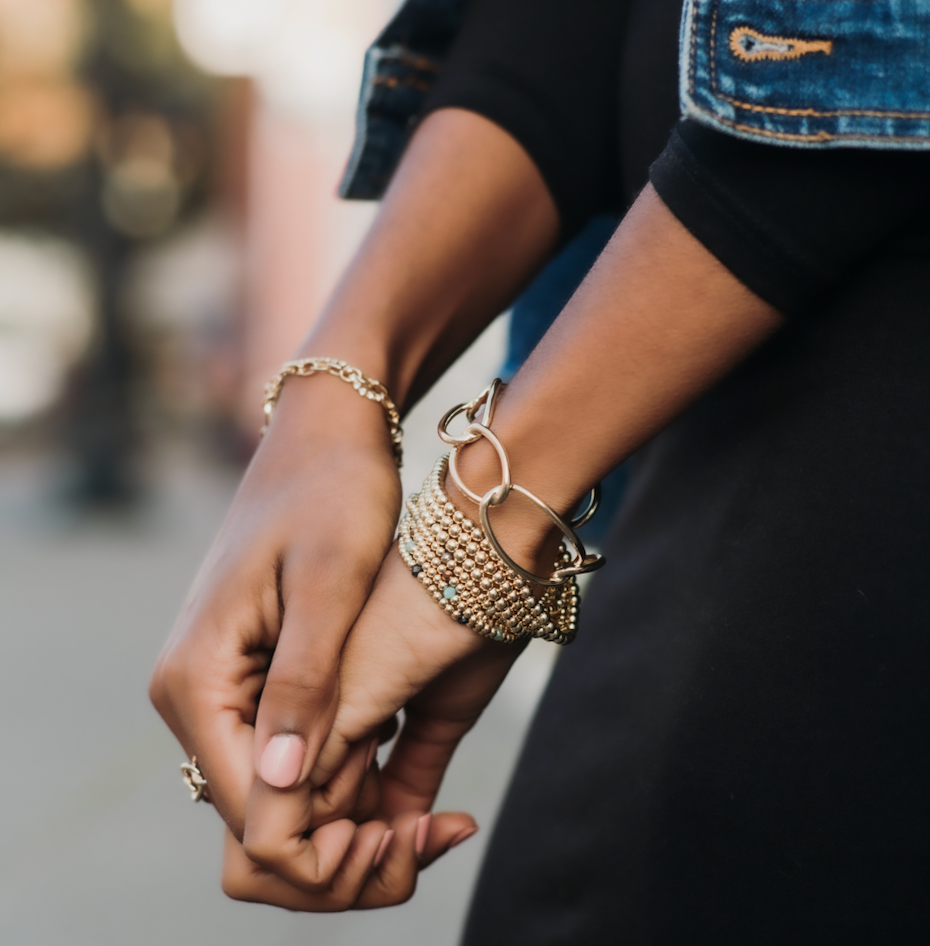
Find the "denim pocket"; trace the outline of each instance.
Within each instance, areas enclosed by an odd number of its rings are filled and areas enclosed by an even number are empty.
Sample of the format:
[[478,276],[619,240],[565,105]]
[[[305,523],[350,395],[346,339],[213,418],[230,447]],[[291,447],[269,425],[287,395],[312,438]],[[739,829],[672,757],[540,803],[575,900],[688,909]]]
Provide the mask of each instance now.
[[683,114],[733,135],[787,145],[922,149],[930,148],[930,0],[686,0],[681,29],[680,92]]

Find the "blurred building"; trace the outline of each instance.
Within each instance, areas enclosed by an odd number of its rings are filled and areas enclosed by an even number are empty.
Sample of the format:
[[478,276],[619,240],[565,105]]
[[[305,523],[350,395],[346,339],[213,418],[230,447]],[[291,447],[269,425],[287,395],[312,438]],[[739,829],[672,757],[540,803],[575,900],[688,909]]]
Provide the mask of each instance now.
[[371,218],[372,207],[337,201],[335,187],[350,146],[364,50],[395,9],[397,0],[69,0],[0,0],[0,446],[39,432],[61,446],[71,496],[92,501],[121,500],[134,492],[133,459],[143,434],[166,429],[232,433],[242,455],[254,446],[263,381],[288,357],[309,327]]
[[393,0],[175,0],[176,17],[181,41],[198,63],[215,74],[251,77],[257,89],[250,139],[246,241],[246,304],[242,340],[242,378],[239,417],[243,432],[258,430],[262,385],[282,361],[288,358],[310,325],[370,221],[372,206],[338,201],[334,191],[351,146],[364,51],[399,5]]
[[0,0],[0,269],[6,277],[0,283],[0,425],[20,428],[58,406],[58,437],[71,455],[69,491],[77,499],[109,502],[132,494],[131,458],[139,427],[139,379],[145,376],[144,334],[134,322],[132,283],[133,268],[148,249],[167,240],[203,212],[210,199],[215,160],[213,120],[217,87],[189,62],[176,40],[168,0]]

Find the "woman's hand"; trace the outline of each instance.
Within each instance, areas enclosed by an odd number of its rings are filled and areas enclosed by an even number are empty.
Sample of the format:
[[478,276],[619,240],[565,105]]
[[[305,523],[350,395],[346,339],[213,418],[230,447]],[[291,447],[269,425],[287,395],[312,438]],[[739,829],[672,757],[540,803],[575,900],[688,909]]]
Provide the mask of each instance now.
[[[334,720],[339,694],[338,668],[345,635],[359,613],[391,541],[399,510],[400,488],[381,411],[335,378],[317,377],[287,382],[270,431],[251,465],[226,522],[194,586],[151,680],[150,697],[189,755],[196,755],[213,799],[238,844],[249,825],[282,817],[295,826],[304,810],[308,773]],[[495,124],[469,111],[445,109],[427,116],[414,135],[370,233],[298,355],[340,357],[383,382],[399,406],[411,405],[534,275],[557,241],[559,221],[555,205],[535,164],[517,142]],[[311,835],[310,846],[319,856],[346,843],[338,820]]]
[[[356,826],[353,821],[337,820],[315,829],[304,842],[305,850],[300,852],[294,844],[290,852],[276,851],[265,867],[254,859],[255,845],[249,848],[254,856],[247,855],[245,846],[227,829],[223,863],[223,891],[233,899],[256,902],[307,912],[330,912],[391,906],[406,902],[415,891],[418,873],[478,830],[473,818],[464,813],[442,813],[433,815],[412,809],[389,818],[384,806],[376,819]],[[346,785],[350,798],[358,789]],[[327,786],[334,802],[337,794]],[[421,790],[415,787],[414,793],[421,798]],[[341,774],[330,783],[341,780]]]
[[[393,547],[385,560],[372,592],[346,643],[340,667],[339,704],[330,733],[309,778],[313,785],[325,785],[341,769],[352,746],[404,708],[405,722],[382,773],[382,813],[389,818],[409,810],[429,811],[456,745],[476,721],[523,648],[521,644],[495,644],[449,618],[415,580]],[[295,805],[293,825],[301,819]]]
[[[418,871],[478,830],[471,816],[460,812],[429,815],[444,774],[458,742],[474,724],[523,648],[519,645],[494,644],[452,621],[424,592],[393,548],[386,558],[374,588],[347,641],[340,672],[340,703],[329,739],[311,780],[323,784],[321,789],[279,792],[256,780],[248,807],[243,844],[228,832],[224,858],[223,888],[231,897],[310,912],[383,907],[405,902],[414,893]],[[372,813],[365,801],[376,796],[370,786],[376,763],[363,781],[357,766],[359,747],[369,743],[368,735],[403,706],[406,720],[379,777],[379,808]],[[357,827],[341,817],[351,810],[356,818],[377,818]],[[323,825],[307,836],[306,825]],[[278,804],[265,804],[269,793]]]
[[223,890],[232,898],[309,912],[328,912],[395,905],[406,901],[415,891],[418,872],[478,830],[473,818],[464,813],[429,814],[447,756],[429,741],[410,751],[416,740],[411,733],[405,738],[408,751],[400,756],[396,750],[384,774],[380,775],[374,752],[379,741],[391,732],[382,726],[380,737],[361,740],[353,746],[341,768],[319,789],[302,788],[293,793],[303,801],[303,813],[281,841],[277,808],[265,806],[256,814],[251,805],[264,789],[261,781],[255,782],[242,844],[227,828],[223,865]]
[[209,795],[236,838],[243,838],[247,803],[257,771],[262,774],[264,793],[251,803],[256,812],[282,804],[304,780],[331,726],[338,700],[338,663],[345,637],[361,609],[393,536],[400,500],[400,484],[382,410],[336,378],[319,376],[288,381],[269,431],[248,470],[225,523],[189,595],[178,622],[156,666],[150,689],[152,700],[189,755],[195,755],[209,783]]

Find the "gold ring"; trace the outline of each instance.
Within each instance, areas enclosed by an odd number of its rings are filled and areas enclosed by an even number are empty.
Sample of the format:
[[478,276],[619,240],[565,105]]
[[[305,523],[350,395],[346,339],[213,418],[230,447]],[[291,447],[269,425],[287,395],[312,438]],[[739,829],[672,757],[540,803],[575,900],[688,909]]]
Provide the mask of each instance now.
[[209,798],[206,795],[207,785],[207,781],[197,764],[196,756],[193,756],[190,761],[180,764],[180,770],[185,784],[191,793],[191,800],[194,802],[205,801],[209,802]]

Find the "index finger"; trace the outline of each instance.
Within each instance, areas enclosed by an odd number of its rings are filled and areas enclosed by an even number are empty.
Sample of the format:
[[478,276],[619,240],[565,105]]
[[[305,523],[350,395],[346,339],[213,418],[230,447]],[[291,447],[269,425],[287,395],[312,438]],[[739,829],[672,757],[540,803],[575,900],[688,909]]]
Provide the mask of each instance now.
[[[367,739],[355,746],[346,764],[326,789],[313,789],[305,784],[286,790],[270,788],[260,779],[255,781],[249,799],[243,847],[248,857],[267,871],[275,873],[292,886],[310,893],[316,893],[328,886],[354,836],[356,814],[355,810],[372,758],[370,751],[373,740]],[[326,819],[319,818],[322,809]]]
[[152,678],[150,694],[153,703],[183,747],[189,758],[196,757],[198,767],[207,780],[207,796],[237,836],[242,837],[247,799],[254,777],[252,758],[255,712],[269,661],[269,654],[254,643],[255,630],[241,634],[227,627],[225,633],[210,625],[200,627],[198,635],[180,635],[160,659]]

